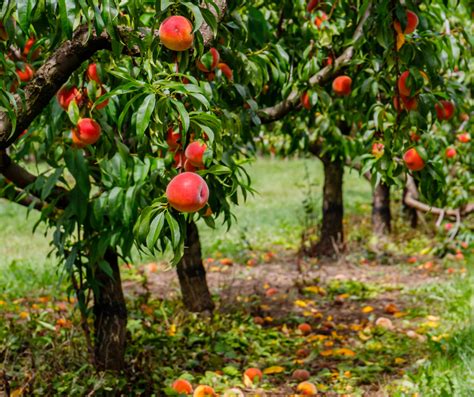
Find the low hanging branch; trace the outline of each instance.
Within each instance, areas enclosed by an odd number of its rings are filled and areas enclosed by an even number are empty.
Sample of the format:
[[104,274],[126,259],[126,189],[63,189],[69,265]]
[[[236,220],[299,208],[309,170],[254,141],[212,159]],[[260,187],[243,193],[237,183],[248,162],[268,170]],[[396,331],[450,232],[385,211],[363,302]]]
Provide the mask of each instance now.
[[[22,133],[44,109],[60,88],[81,65],[85,61],[89,60],[98,50],[111,50],[111,37],[106,31],[98,35],[93,31],[89,32],[88,25],[81,25],[74,31],[72,39],[65,41],[41,67],[36,71],[35,76],[24,88],[24,101],[17,93],[14,97],[17,106],[16,115],[16,128],[12,134],[12,122],[7,112],[0,112],[0,150],[5,149],[12,145]],[[208,5],[207,6],[220,22],[223,17],[227,7],[227,0],[216,0],[217,9]],[[204,22],[200,29],[205,46],[209,45],[214,37],[211,27]],[[126,27],[118,27],[118,31],[125,43],[127,35],[131,34],[131,30]],[[132,55],[139,55],[138,48],[125,48],[125,53]],[[158,30],[154,30],[153,35],[158,39]]]
[[469,203],[462,207],[455,209],[446,209],[437,207],[433,207],[421,202],[417,198],[417,190],[413,179],[410,175],[407,179],[407,185],[406,183],[407,192],[404,198],[404,203],[408,206],[419,211],[433,214],[435,215],[457,219],[461,216],[466,216],[474,212],[474,203]]
[[[321,85],[330,79],[338,70],[347,65],[354,55],[355,47],[356,45],[363,36],[365,24],[370,15],[372,5],[372,1],[370,1],[367,6],[366,10],[354,32],[352,38],[352,45],[345,49],[343,53],[334,61],[333,65],[327,65],[309,79],[309,86]],[[293,90],[286,99],[271,107],[263,108],[258,111],[258,115],[262,123],[265,124],[279,120],[298,107],[301,94],[297,90]]]

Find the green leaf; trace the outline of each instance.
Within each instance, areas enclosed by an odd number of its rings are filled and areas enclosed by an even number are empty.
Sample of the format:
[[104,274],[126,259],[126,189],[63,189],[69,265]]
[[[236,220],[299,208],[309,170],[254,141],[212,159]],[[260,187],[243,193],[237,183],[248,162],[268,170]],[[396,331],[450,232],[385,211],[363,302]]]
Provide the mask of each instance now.
[[177,248],[180,242],[181,236],[179,224],[173,217],[169,212],[166,212],[165,215],[167,223],[171,233],[171,240],[173,247],[173,248]]
[[185,133],[189,130],[190,120],[189,115],[183,103],[172,99],[172,103],[175,107],[180,115],[182,126],[183,132]]
[[16,3],[17,5],[18,21],[21,27],[24,32],[27,32],[30,23],[30,19],[32,8],[32,0],[17,0]]
[[137,126],[136,124],[137,132],[138,137],[142,137],[150,122],[150,119],[155,106],[156,100],[155,94],[150,94],[145,97],[143,102],[139,108],[137,114]]
[[194,27],[193,32],[195,32],[199,30],[204,20],[200,8],[194,4],[187,2],[185,2],[181,3],[188,8],[190,9],[194,16]]
[[43,186],[41,193],[41,200],[44,201],[49,195],[54,187],[61,176],[63,171],[63,167],[58,167],[55,171],[46,181],[46,182]]
[[75,2],[71,0],[59,0],[59,13],[61,24],[62,31],[65,33],[66,37],[71,38],[72,36],[72,32],[75,15],[76,8],[75,7]]
[[69,104],[67,112],[69,118],[72,124],[77,125],[78,122],[80,118],[80,113],[79,109],[75,100],[72,100]]
[[148,234],[146,240],[146,246],[150,249],[152,249],[156,244],[164,224],[165,219],[164,212],[161,212],[157,214],[157,215],[152,221],[150,225]]

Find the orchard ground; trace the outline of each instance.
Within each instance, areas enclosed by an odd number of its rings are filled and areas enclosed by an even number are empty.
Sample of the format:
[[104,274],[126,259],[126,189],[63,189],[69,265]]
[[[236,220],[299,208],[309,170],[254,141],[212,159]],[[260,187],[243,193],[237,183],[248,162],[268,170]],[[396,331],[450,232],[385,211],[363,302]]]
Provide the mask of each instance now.
[[[122,264],[129,311],[127,369],[120,377],[105,373],[95,373],[92,366],[85,364],[88,352],[79,314],[67,297],[66,284],[56,272],[55,260],[46,258],[49,248],[41,226],[33,235],[30,230],[31,220],[37,216],[13,204],[0,201],[1,232],[0,261],[0,391],[8,385],[12,395],[173,395],[165,387],[178,377],[188,378],[194,385],[207,383],[220,392],[234,386],[241,387],[247,395],[289,396],[298,382],[291,376],[296,369],[307,369],[322,395],[373,396],[469,396],[474,388],[474,275],[472,250],[465,250],[463,261],[448,255],[441,259],[430,255],[441,239],[421,229],[410,231],[405,222],[396,196],[392,210],[395,220],[393,237],[385,242],[372,238],[370,224],[370,185],[354,172],[345,174],[344,188],[347,247],[346,254],[333,261],[309,260],[297,254],[303,228],[315,224],[321,203],[322,167],[315,159],[278,160],[260,159],[249,167],[257,194],[235,210],[237,220],[229,232],[219,226],[215,232],[200,224],[209,283],[217,304],[217,311],[210,316],[186,313],[180,301],[177,278],[162,259],[136,257],[135,264]],[[264,370],[264,381],[253,389],[242,385],[242,372],[250,366]],[[297,328],[302,323],[310,323],[312,331],[305,336]],[[314,201],[304,201],[309,194]]]

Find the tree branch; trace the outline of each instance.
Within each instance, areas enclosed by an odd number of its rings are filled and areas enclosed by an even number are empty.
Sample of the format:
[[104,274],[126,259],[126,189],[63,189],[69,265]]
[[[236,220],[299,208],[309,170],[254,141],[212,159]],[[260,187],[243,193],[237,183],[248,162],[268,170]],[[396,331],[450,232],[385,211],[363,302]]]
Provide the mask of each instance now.
[[[14,96],[17,107],[16,114],[16,128],[12,134],[12,123],[7,112],[0,112],[0,150],[5,149],[12,145],[22,133],[44,109],[60,88],[79,67],[85,61],[89,59],[99,50],[111,50],[111,38],[106,31],[98,35],[93,31],[89,32],[87,25],[81,25],[74,31],[72,39],[65,41],[41,67],[36,71],[35,76],[24,88],[24,102],[18,93]],[[227,0],[216,0],[218,10],[211,6],[210,10],[220,22],[227,7]],[[205,22],[200,29],[205,45],[209,45],[213,38],[212,30]],[[124,37],[132,32],[126,27],[117,28],[126,41]],[[127,49],[127,54],[132,55],[140,54],[135,48]],[[158,38],[158,30],[154,30],[153,35]]]
[[[354,32],[352,38],[352,45],[345,49],[343,53],[337,58],[335,60],[333,65],[327,65],[309,79],[309,86],[321,85],[327,81],[340,69],[349,63],[354,54],[355,46],[363,36],[363,30],[366,22],[370,15],[372,5],[372,1],[369,2],[366,10]],[[288,98],[271,107],[264,108],[258,111],[258,114],[262,123],[265,124],[281,119],[294,109],[298,108],[300,106],[299,102],[300,94],[296,89],[289,94]]]

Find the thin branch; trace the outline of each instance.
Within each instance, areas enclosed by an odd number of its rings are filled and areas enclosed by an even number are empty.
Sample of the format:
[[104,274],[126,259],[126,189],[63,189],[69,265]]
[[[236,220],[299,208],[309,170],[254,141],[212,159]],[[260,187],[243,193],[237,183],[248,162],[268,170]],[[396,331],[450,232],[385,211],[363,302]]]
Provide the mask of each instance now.
[[[354,55],[355,46],[363,36],[365,24],[370,15],[372,5],[372,1],[369,2],[366,10],[354,32],[352,38],[352,45],[345,49],[343,53],[334,61],[333,65],[327,65],[309,79],[309,86],[321,85],[330,79],[338,70],[347,65]],[[297,90],[293,90],[286,99],[271,107],[264,108],[258,111],[258,114],[262,123],[265,124],[281,119],[293,110],[299,108],[299,102],[300,94]]]

